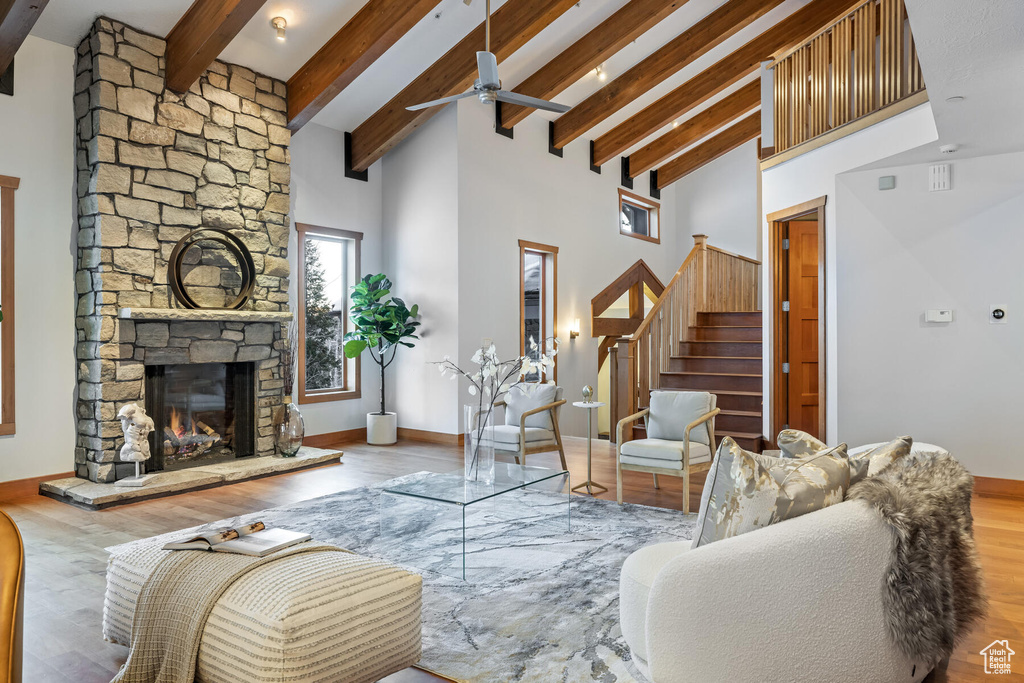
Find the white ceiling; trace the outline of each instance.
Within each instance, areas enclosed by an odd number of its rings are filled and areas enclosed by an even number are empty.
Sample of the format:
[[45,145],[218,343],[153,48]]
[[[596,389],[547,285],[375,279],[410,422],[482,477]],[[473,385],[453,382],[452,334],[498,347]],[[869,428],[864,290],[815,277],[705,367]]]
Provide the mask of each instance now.
[[[958,143],[964,156],[1024,149],[1024,8],[1022,0],[987,0],[970,4],[960,0],[906,0],[942,142]],[[353,130],[483,20],[483,2],[476,0],[468,7],[460,0],[439,0],[437,7],[315,117],[314,122],[339,130]],[[270,0],[221,54],[223,60],[244,65],[271,76],[286,80],[364,4],[366,0]],[[51,0],[32,34],[74,47],[80,41],[96,16],[105,15],[157,35],[166,35],[191,4],[192,0]],[[518,83],[623,6],[627,0],[582,0],[499,67],[506,87]],[[788,0],[588,132],[586,138],[596,138],[680,85],[810,0]],[[603,64],[609,79],[616,77],[726,1],[722,0],[692,0]],[[593,71],[554,99],[574,106],[603,85]],[[288,20],[287,41],[276,41],[269,20],[280,15]],[[747,78],[689,114],[703,110],[744,84]],[[962,104],[946,103],[947,96],[964,95]],[[937,156],[937,150],[918,150],[918,156]],[[492,0],[492,11],[499,8],[505,0]],[[661,131],[636,145],[634,150],[665,131]],[[534,113],[552,119],[554,114]]]
[[[439,0],[438,6],[313,119],[315,123],[339,130],[352,130],[383,105],[483,20],[483,2],[476,0],[468,7],[460,0]],[[221,54],[221,60],[244,65],[268,75],[286,80],[356,12],[367,0],[270,0]],[[191,4],[191,0],[51,0],[33,31],[34,35],[71,46],[77,45],[96,16],[104,15],[157,35],[166,35]],[[500,70],[505,85],[517,84],[626,4],[627,0],[582,0],[501,65]],[[597,137],[675,88],[810,0],[787,0],[783,4],[594,128],[585,137]],[[614,78],[719,6],[726,0],[692,0],[603,64],[609,79]],[[593,71],[554,99],[574,105],[604,85]],[[288,20],[287,41],[276,41],[269,20],[280,15]],[[492,0],[492,12],[498,9],[505,0]],[[712,105],[719,97],[699,107],[694,113]],[[554,118],[553,114],[534,114]]]
[[[1021,0],[983,0],[979,3],[961,0],[905,0],[939,136],[935,143],[879,162],[871,167],[921,163],[1020,151],[1024,150],[1024,4]],[[939,146],[955,143],[960,148],[953,156],[941,155]],[[948,102],[948,97],[963,96],[962,102]]]

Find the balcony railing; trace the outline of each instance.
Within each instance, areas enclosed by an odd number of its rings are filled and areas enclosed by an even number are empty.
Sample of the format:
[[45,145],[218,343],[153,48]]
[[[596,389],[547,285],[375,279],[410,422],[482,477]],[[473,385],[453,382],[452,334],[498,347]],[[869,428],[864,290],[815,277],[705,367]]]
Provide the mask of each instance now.
[[[904,0],[870,0],[855,8],[804,43],[779,56],[769,68],[773,71],[774,121],[772,155],[777,155],[831,133],[837,137],[904,110],[891,106],[900,103],[911,105],[926,98],[924,81],[908,20]],[[859,121],[864,125],[854,127],[849,125]]]

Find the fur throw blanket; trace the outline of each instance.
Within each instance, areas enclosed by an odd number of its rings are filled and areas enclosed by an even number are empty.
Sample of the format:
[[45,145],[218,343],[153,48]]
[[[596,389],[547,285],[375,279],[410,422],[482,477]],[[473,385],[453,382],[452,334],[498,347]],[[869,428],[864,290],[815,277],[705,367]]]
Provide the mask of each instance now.
[[910,658],[933,665],[949,657],[955,645],[984,614],[987,606],[981,569],[974,540],[971,507],[973,478],[962,465],[948,455],[913,454],[898,460],[877,475],[866,479],[851,487],[846,499],[867,501],[892,529],[895,543],[883,595],[890,635],[897,647]]

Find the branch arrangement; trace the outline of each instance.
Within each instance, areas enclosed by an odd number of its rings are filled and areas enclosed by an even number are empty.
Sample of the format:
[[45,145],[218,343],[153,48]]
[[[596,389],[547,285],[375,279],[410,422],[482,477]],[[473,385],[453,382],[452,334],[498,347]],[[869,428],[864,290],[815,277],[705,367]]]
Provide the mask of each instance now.
[[536,372],[541,375],[554,368],[558,342],[554,336],[543,341],[544,349],[531,337],[529,341],[530,351],[534,357],[527,355],[506,360],[501,360],[493,343],[487,343],[472,356],[471,362],[479,366],[478,371],[470,372],[457,365],[446,355],[442,361],[435,362],[441,374],[455,381],[461,376],[469,381],[468,393],[477,397],[477,405],[472,424],[466,426],[467,431],[473,432],[472,456],[468,471],[471,478],[476,481],[479,465],[479,449],[483,440],[484,430],[492,416],[495,403],[499,403],[512,388],[525,381],[526,377]]

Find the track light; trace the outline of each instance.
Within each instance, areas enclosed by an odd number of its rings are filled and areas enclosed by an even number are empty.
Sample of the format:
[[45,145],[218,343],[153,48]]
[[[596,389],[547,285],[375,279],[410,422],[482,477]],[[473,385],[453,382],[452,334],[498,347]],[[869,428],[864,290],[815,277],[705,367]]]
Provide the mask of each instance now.
[[276,17],[271,20],[272,27],[276,29],[276,37],[278,41],[285,41],[286,35],[286,29],[287,23],[285,18],[281,17]]
[[607,74],[604,70],[602,66],[597,66],[595,70],[598,77],[599,81],[603,82],[607,80]]

